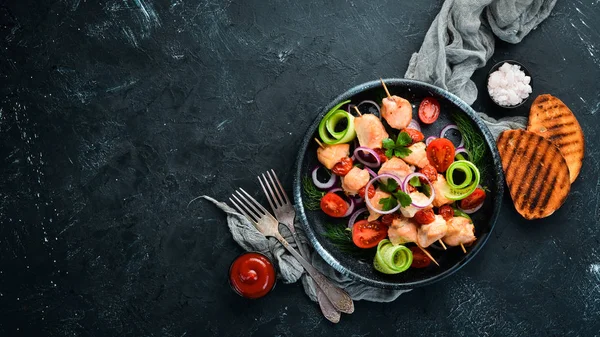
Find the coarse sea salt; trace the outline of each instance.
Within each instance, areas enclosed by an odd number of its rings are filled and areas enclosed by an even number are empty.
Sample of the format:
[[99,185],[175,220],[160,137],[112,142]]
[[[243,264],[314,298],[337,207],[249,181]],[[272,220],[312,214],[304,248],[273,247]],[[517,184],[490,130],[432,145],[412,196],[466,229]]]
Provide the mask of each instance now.
[[516,65],[505,62],[499,69],[491,74],[488,80],[488,91],[493,100],[498,104],[502,106],[514,106],[519,104],[525,100],[532,93],[532,89],[530,85],[531,78],[524,73],[519,65]]

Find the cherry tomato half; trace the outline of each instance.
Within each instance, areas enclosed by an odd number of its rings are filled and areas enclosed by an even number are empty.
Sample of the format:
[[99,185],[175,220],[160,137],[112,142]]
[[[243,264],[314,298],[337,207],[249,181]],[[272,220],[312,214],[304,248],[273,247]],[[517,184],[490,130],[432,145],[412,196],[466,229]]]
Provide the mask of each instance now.
[[460,207],[464,210],[474,209],[483,203],[485,199],[486,195],[485,191],[484,190],[480,188],[476,188],[474,192],[464,199],[460,201]]
[[432,209],[423,209],[425,210],[420,210],[415,213],[414,218],[416,222],[422,225],[431,223],[436,220],[435,219],[435,215]]
[[335,217],[343,217],[348,210],[349,206],[345,200],[341,197],[335,193],[329,192],[322,198],[320,202],[320,206],[324,213],[330,216]]
[[444,205],[439,208],[439,215],[440,215],[447,221],[453,218],[454,216],[454,211],[452,207],[448,205]]
[[[370,199],[374,197],[376,192],[375,188],[372,184],[371,186],[370,184],[368,194],[368,198]],[[360,188],[358,191],[359,196],[364,199],[365,197],[365,187]]]
[[377,246],[379,242],[387,237],[388,228],[379,221],[374,221],[370,222],[366,220],[360,220],[354,224],[352,231],[352,237],[354,244],[360,248],[372,248]]
[[439,172],[445,172],[454,160],[455,150],[453,143],[449,140],[445,138],[437,138],[430,143],[427,147],[426,154],[427,152],[427,157],[431,165]]
[[413,255],[413,260],[411,266],[413,268],[424,268],[430,265],[432,261],[431,260],[421,249],[415,246],[411,246],[410,249],[412,251]]
[[377,153],[379,157],[381,163],[385,163],[388,159],[386,155],[384,150],[380,148],[376,148],[372,150]]
[[419,117],[421,121],[426,124],[431,124],[435,122],[438,118],[440,113],[440,104],[435,98],[431,97],[426,97],[420,104],[418,112]]
[[383,225],[389,226],[392,224],[393,220],[398,218],[400,217],[399,214],[395,213],[390,213],[392,214],[386,214],[384,215],[379,219]]
[[353,165],[353,161],[350,157],[345,157],[333,166],[332,171],[335,174],[340,176],[344,176],[352,169]]
[[413,144],[424,140],[424,134],[419,131],[415,129],[411,128],[405,128],[407,129],[403,129],[402,132],[405,132],[411,137],[412,141]]
[[432,165],[428,164],[419,170],[419,172],[426,176],[428,180],[432,183],[436,181],[437,181],[437,175],[438,173],[436,169]]

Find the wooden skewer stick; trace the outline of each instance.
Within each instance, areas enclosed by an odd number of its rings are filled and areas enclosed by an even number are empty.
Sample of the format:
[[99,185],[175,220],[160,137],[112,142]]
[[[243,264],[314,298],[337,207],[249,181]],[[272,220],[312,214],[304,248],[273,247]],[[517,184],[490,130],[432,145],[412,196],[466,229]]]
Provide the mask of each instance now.
[[433,262],[439,267],[440,265],[438,263],[429,252],[418,244],[417,243],[417,247],[419,247]]
[[391,100],[391,96],[390,92],[389,92],[387,87],[381,77],[380,80],[386,93],[389,99],[390,98]]
[[466,255],[467,252],[463,244],[461,243],[460,242],[460,246],[464,254],[465,253]]
[[361,112],[360,111],[355,104],[354,108],[360,117],[361,116],[362,116]]
[[447,248],[444,243],[440,238],[439,240],[438,240],[441,245],[445,251],[446,249],[447,251]]
[[326,147],[316,138],[313,139],[318,143],[318,144],[320,147],[324,149]]

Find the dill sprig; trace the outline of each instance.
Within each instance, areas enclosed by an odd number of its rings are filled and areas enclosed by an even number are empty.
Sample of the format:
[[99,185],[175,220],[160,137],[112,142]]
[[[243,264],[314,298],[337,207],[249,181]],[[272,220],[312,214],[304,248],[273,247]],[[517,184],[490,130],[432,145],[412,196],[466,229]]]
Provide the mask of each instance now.
[[481,176],[483,176],[487,166],[484,160],[487,151],[486,144],[482,134],[474,128],[472,122],[465,115],[458,113],[454,113],[453,118],[461,133],[464,142],[464,146],[470,155],[470,160],[476,165],[480,172]]
[[351,230],[347,229],[347,226],[343,225],[326,224],[325,227],[326,231],[323,236],[327,237],[341,252],[348,254],[361,258],[372,259],[375,254],[376,249],[363,249],[358,247],[353,243],[352,238],[352,234]]
[[306,176],[302,178],[302,185],[306,196],[303,200],[304,207],[309,210],[314,211],[320,209],[320,202],[325,193],[318,190],[312,181],[310,177]]

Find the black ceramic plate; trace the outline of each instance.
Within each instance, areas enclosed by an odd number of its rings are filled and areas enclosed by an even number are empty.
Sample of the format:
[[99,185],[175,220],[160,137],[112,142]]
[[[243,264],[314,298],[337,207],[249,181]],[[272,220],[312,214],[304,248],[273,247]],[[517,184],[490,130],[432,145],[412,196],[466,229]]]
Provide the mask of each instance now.
[[304,209],[302,200],[305,196],[302,187],[302,178],[310,175],[310,169],[319,164],[316,155],[317,144],[313,139],[318,136],[318,124],[327,111],[342,101],[349,100],[355,103],[365,100],[374,100],[380,103],[385,94],[380,81],[373,81],[354,87],[338,97],[320,112],[310,127],[300,147],[296,163],[294,185],[294,197],[298,210],[297,214],[313,246],[326,262],[341,273],[370,285],[382,288],[405,289],[426,285],[440,280],[455,272],[471,260],[484,246],[493,228],[500,209],[504,186],[501,164],[494,140],[488,129],[470,106],[454,95],[440,88],[417,81],[401,79],[386,79],[385,82],[391,93],[408,99],[414,106],[413,118],[417,119],[417,108],[423,98],[433,96],[439,101],[441,108],[440,118],[432,125],[421,125],[425,136],[438,136],[442,128],[452,122],[451,113],[465,114],[473,123],[474,128],[482,133],[486,143],[487,151],[485,161],[488,165],[484,169],[486,173],[481,184],[490,190],[482,208],[472,216],[475,225],[477,240],[472,246],[467,248],[467,254],[463,253],[460,248],[452,247],[446,251],[429,248],[430,252],[440,264],[440,268],[433,264],[423,269],[411,268],[401,274],[387,275],[377,272],[372,265],[372,257],[362,259],[352,254],[344,253],[324,236],[326,224],[346,224],[348,220],[331,218],[319,210],[311,211]]

